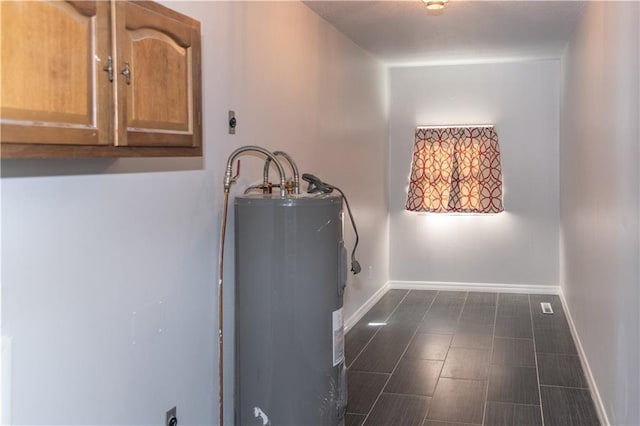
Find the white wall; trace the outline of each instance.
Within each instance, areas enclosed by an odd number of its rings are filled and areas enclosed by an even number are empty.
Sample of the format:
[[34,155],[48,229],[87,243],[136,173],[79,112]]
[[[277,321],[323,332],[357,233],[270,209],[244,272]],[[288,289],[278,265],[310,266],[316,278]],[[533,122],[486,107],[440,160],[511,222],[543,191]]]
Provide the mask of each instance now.
[[[248,143],[290,152],[303,172],[309,171],[344,189],[350,198],[361,234],[360,260],[365,272],[350,280],[345,303],[347,317],[387,281],[386,110],[385,69],[299,2],[167,2],[170,6],[203,22],[204,159],[158,159],[2,161],[2,335],[12,338],[11,385],[12,421],[17,424],[163,424],[165,411],[176,404],[181,424],[217,424],[216,285],[217,248],[221,213],[223,166],[230,151]],[[226,263],[225,318],[226,424],[232,424],[233,294],[233,232],[229,232]],[[263,161],[243,156],[242,177],[232,192],[237,193],[260,177]],[[236,136],[227,136],[226,121],[228,109],[235,109],[239,122]],[[349,226],[345,226],[349,247],[354,242]]]
[[640,111],[638,102],[640,87],[639,45],[640,4],[636,2],[590,2],[563,58],[560,153],[561,191],[561,281],[564,294],[611,424],[620,425],[640,425],[639,403],[640,399],[640,335],[639,226],[639,131]]
[[[390,245],[390,280],[395,281],[421,281],[524,285],[558,285],[558,229],[559,215],[558,184],[558,127],[559,61],[551,61],[402,68],[392,68],[390,72],[389,171]],[[415,129],[416,125],[443,125],[448,124],[494,124],[499,138],[502,165],[505,212],[495,215],[464,215],[418,214],[404,210],[409,179]]]

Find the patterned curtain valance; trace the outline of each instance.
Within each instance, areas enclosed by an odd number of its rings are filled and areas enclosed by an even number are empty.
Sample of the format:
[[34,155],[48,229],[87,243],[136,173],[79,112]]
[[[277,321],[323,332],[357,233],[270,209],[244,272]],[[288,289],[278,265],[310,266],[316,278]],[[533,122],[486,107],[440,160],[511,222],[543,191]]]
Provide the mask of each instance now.
[[496,213],[503,211],[502,196],[502,181],[498,137],[493,127],[445,127],[423,128],[418,127],[416,131],[411,175],[406,206],[406,210],[424,212]]

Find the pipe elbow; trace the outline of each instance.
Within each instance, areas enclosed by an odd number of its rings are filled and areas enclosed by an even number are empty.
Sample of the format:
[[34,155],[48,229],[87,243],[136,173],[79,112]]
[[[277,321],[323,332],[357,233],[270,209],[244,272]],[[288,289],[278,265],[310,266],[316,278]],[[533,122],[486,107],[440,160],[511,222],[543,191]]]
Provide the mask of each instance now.
[[[300,193],[299,188],[300,184],[299,172],[298,168],[295,162],[290,155],[283,151],[275,151],[272,153],[276,156],[279,155],[286,159],[289,164],[291,168],[293,173],[294,191],[295,195]],[[268,175],[268,169],[267,172]]]
[[232,176],[232,165],[236,158],[243,153],[252,151],[260,153],[264,155],[269,159],[274,162],[278,170],[280,179],[280,190],[282,198],[286,196],[285,180],[286,180],[284,168],[283,167],[274,154],[264,148],[257,146],[248,145],[239,148],[232,152],[228,158],[225,171],[224,186],[225,192],[229,191],[230,187],[234,180]]

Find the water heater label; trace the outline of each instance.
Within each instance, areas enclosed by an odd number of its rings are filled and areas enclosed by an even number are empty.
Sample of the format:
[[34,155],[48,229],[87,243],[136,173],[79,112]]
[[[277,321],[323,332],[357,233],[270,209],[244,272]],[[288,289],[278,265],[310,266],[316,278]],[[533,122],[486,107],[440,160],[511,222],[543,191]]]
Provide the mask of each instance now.
[[332,328],[333,332],[333,365],[334,367],[338,365],[344,361],[344,334],[343,313],[343,309],[341,308],[332,312],[333,326]]

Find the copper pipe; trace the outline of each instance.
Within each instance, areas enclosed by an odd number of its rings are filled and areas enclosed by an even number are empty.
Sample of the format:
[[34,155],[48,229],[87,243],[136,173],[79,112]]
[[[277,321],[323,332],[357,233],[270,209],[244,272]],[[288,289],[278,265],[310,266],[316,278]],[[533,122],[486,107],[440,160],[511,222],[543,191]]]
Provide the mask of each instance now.
[[223,402],[224,401],[223,394],[223,308],[223,270],[224,248],[228,206],[229,190],[225,187],[224,194],[223,209],[221,222],[221,229],[219,253],[219,260],[218,295],[218,360],[219,382],[219,425],[223,426],[224,417]]

